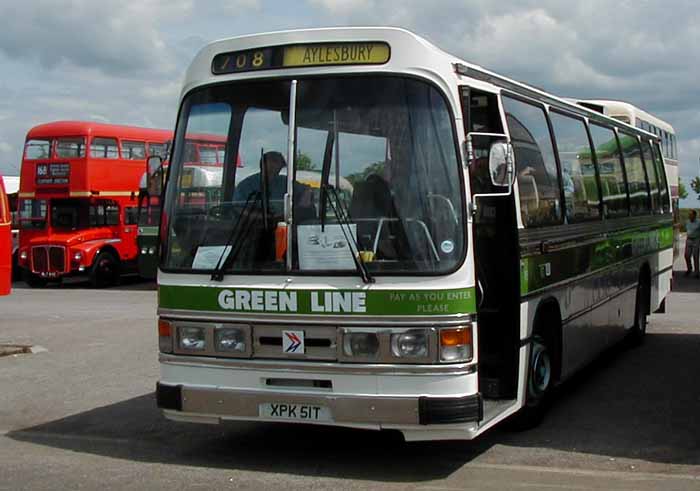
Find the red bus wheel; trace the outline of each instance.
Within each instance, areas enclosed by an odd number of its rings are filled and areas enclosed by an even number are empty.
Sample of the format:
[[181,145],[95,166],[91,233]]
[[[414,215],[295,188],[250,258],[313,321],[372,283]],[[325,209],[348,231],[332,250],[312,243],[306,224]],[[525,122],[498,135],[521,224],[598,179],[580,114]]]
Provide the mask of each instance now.
[[103,288],[117,284],[119,277],[119,261],[110,251],[102,251],[97,256],[90,271],[90,281],[94,288]]

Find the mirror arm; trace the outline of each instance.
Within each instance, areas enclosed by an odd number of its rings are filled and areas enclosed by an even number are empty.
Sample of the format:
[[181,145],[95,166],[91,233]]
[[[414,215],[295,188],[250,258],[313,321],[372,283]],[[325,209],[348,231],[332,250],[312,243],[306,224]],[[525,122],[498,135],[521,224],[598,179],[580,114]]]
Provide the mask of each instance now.
[[473,136],[485,137],[500,138],[506,140],[506,142],[510,143],[510,140],[507,134],[501,133],[479,132],[470,132],[466,134],[465,151],[468,164],[471,165],[475,158],[473,147]]
[[475,216],[478,208],[477,203],[477,198],[490,197],[507,197],[511,195],[513,190],[513,185],[512,183],[508,185],[508,190],[504,192],[500,193],[479,193],[472,195],[472,198],[469,204],[469,211],[472,217]]

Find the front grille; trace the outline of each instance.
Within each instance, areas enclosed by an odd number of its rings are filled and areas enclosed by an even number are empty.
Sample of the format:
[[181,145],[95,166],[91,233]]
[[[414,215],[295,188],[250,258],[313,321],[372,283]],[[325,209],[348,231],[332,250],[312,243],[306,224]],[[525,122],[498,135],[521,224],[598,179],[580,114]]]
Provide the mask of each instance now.
[[305,355],[291,355],[282,351],[282,330],[289,330],[290,326],[258,326],[253,327],[253,358],[264,358],[283,359],[298,358],[310,360],[337,360],[337,328],[329,326],[316,326],[303,329],[295,328],[295,330],[304,330]]
[[51,246],[49,249],[49,270],[52,272],[65,272],[65,248],[61,247]]
[[48,272],[48,256],[47,251],[45,247],[41,246],[42,247],[33,247],[32,252],[32,269],[34,273]]
[[63,273],[66,271],[65,258],[65,248],[61,246],[36,246],[32,248],[32,271],[35,273]]

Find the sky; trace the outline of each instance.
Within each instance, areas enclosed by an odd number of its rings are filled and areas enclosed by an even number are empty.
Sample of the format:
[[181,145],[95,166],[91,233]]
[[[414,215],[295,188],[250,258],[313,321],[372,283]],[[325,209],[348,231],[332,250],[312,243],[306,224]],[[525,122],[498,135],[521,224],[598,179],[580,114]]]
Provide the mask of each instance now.
[[[173,128],[182,78],[194,54],[209,41],[239,35],[286,29],[354,25],[388,25],[408,28],[456,56],[561,96],[626,100],[673,124],[678,137],[681,177],[686,184],[700,173],[700,13],[695,0],[632,0],[572,2],[560,0],[418,0],[228,0],[89,0],[0,0],[0,120],[0,174],[18,175],[25,133],[37,124],[58,120],[87,120],[163,128]],[[700,206],[691,189],[682,206]]]

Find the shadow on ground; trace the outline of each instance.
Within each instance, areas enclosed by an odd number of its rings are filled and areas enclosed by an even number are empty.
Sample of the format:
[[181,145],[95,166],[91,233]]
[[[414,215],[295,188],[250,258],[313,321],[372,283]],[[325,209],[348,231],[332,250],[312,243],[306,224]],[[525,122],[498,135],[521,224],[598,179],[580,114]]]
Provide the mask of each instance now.
[[422,481],[444,478],[497,443],[516,450],[514,460],[527,459],[517,449],[540,448],[662,463],[700,465],[700,379],[699,375],[700,336],[676,334],[648,334],[646,345],[633,349],[621,347],[611,350],[559,391],[547,417],[541,426],[528,432],[511,433],[499,427],[472,442],[405,443],[398,433],[283,424],[231,423],[219,426],[196,425],[170,422],[164,419],[156,408],[153,394],[148,394],[33,427],[11,432],[7,436],[16,440],[70,450],[132,460],[305,475],[345,477],[395,482]]
[[[155,280],[145,280],[137,275],[134,274],[121,277],[118,285],[112,286],[104,289],[111,290],[137,291],[150,290],[156,290],[156,285]],[[71,290],[90,289],[94,289],[87,278],[81,277],[76,277],[72,278],[66,278],[59,282],[49,282],[46,286],[38,288],[38,290],[47,289],[66,289]],[[13,281],[12,289],[32,289],[23,280]]]
[[685,271],[679,271],[677,270],[673,272],[673,292],[690,293],[700,293],[700,278],[697,278],[693,275],[686,276]]

